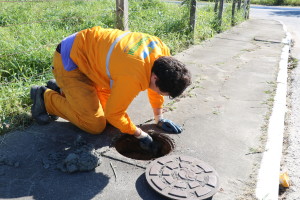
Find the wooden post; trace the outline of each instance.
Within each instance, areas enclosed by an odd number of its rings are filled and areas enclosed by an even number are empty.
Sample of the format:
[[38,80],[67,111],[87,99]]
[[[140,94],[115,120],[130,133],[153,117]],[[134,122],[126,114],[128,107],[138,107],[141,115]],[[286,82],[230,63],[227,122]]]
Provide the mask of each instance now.
[[246,20],[249,19],[250,9],[250,0],[244,0],[244,17]]
[[243,6],[244,12],[243,10],[244,15],[244,19],[247,19],[247,5],[248,3],[247,2],[249,1],[245,0],[244,1]]
[[234,26],[235,24],[235,14],[236,0],[232,0],[232,14],[231,25]]
[[242,0],[238,0],[238,4],[237,9],[240,10],[241,8],[241,4]]
[[252,0],[247,0],[247,14],[246,18],[249,19],[250,11],[250,1]]
[[222,21],[222,17],[224,4],[224,0],[220,0],[219,5],[219,11],[218,15],[219,27],[218,26],[219,30],[220,31],[221,31]]
[[192,40],[193,42],[194,40],[195,25],[196,21],[196,5],[197,7],[196,3],[197,4],[196,0],[191,0],[190,15],[190,28]]
[[116,0],[116,28],[122,30],[128,30],[128,0]]
[[218,7],[218,2],[220,1],[216,0],[215,0],[214,11],[216,13],[217,13]]

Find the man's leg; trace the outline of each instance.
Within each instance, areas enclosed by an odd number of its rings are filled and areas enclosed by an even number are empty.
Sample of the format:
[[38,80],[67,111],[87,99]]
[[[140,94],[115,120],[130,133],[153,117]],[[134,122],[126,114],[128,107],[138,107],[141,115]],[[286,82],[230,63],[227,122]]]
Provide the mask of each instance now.
[[99,99],[102,106],[103,110],[105,110],[106,104],[107,101],[110,96],[110,90],[108,89],[100,88],[96,88],[97,92],[98,98]]
[[57,92],[53,90],[47,89],[45,92],[44,97],[46,109],[49,114],[58,116],[63,118],[69,121],[74,124],[81,129],[85,131],[90,133],[95,134],[101,133],[104,129],[106,125],[106,121],[102,107],[98,98],[96,89],[91,81],[82,73],[77,69],[67,72],[69,71],[64,70],[60,54],[57,52],[55,52],[53,65],[54,65],[53,73],[57,82],[58,86],[63,90],[64,96]]

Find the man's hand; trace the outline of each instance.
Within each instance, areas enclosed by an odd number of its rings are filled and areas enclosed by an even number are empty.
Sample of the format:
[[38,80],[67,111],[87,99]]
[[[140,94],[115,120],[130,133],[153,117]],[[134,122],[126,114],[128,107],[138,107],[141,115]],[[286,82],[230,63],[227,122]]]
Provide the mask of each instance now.
[[157,126],[168,132],[179,133],[181,133],[183,129],[182,128],[181,126],[177,125],[173,122],[170,120],[161,118],[161,120],[160,118],[157,124]]
[[149,151],[151,151],[152,146],[153,142],[153,140],[151,136],[145,132],[143,131],[139,128],[137,128],[134,134],[135,137],[139,140],[139,144],[142,149]]
[[154,119],[157,126],[168,132],[179,133],[181,133],[183,129],[182,128],[181,126],[177,125],[173,122],[171,120],[165,119],[163,117],[162,108],[153,108]]
[[151,136],[147,134],[147,136],[139,139],[139,144],[142,149],[150,152],[152,151],[153,141],[153,140]]

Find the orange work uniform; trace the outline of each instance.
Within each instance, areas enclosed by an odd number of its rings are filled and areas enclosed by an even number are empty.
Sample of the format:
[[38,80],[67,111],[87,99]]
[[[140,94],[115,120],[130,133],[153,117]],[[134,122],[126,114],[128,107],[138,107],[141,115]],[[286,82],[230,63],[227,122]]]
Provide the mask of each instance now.
[[135,32],[126,32],[115,29],[105,29],[98,26],[90,29],[83,30],[77,33],[70,53],[70,57],[77,66],[75,70],[65,71],[60,53],[55,52],[53,62],[54,67],[53,72],[58,85],[64,92],[63,96],[52,90],[46,90],[44,97],[46,109],[49,114],[56,115],[68,120],[83,130],[94,134],[101,133],[104,129],[106,125],[106,120],[112,125],[119,129],[122,133],[134,134],[136,127],[126,112],[127,108],[140,91],[148,90],[148,95],[152,108],[161,108],[164,101],[163,97],[149,88],[152,67],[155,60],[161,56],[170,56],[169,48],[157,37],[146,34]]

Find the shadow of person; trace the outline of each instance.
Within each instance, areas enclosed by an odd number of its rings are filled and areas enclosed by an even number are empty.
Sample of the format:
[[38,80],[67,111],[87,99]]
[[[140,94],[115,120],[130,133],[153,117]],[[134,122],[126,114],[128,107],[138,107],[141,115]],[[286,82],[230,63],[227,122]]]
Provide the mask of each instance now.
[[[64,173],[59,164],[64,163],[69,154],[83,154],[90,159],[85,158],[79,162],[77,159],[72,160],[80,163],[85,167],[87,162],[90,165],[97,156],[94,152],[111,144],[112,138],[108,132],[102,135],[90,135],[75,128],[67,122],[55,122],[45,126],[33,126],[23,131],[16,131],[0,137],[1,144],[0,147],[0,199],[9,198],[20,198],[47,199],[71,199],[86,200],[91,199],[101,192],[107,185],[110,177],[102,173],[97,173],[97,167],[101,167],[101,162],[93,168],[81,168],[79,167],[77,171],[65,171],[70,173]],[[101,155],[99,154],[99,161],[101,161]]]
[[105,188],[109,181],[109,177],[101,173],[89,172],[83,172],[85,173],[67,174],[61,174],[55,177],[48,176],[43,179],[39,180],[37,185],[34,186],[32,195],[36,200],[43,199],[47,200],[56,199],[60,199],[64,200],[67,199],[88,200],[93,198]]
[[1,199],[6,198],[15,198],[24,197],[22,198],[31,197],[37,200],[54,200],[52,199],[61,200],[71,199],[82,200],[87,200],[91,199],[101,192],[105,188],[109,181],[109,177],[101,173],[90,172],[71,174],[66,174],[57,172],[55,173],[38,173],[35,178],[27,178],[23,177],[22,179],[12,178],[7,189],[6,194],[1,193],[0,196]]

